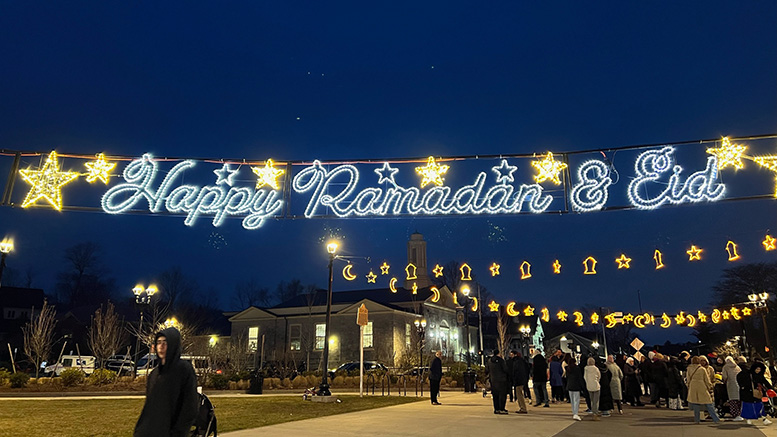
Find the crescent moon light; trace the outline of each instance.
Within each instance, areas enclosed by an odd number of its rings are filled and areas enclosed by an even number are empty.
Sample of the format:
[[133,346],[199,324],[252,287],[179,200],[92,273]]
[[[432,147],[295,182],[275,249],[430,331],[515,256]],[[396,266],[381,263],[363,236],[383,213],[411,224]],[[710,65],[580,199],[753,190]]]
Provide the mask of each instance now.
[[440,299],[440,294],[439,289],[436,288],[438,287],[431,287],[431,289],[430,289],[433,293],[433,298],[432,296],[431,301],[435,303],[439,301]]
[[475,296],[470,299],[474,302],[470,310],[471,311],[476,312],[478,308],[478,300]]
[[509,316],[514,317],[519,315],[520,313],[514,309],[515,303],[516,302],[511,302],[507,304],[506,308],[506,312]]
[[645,326],[643,322],[644,320],[644,316],[642,315],[637,315],[634,319],[633,323],[635,327],[640,328],[644,328]]
[[397,292],[396,285],[397,279],[396,277],[392,277],[389,283],[390,292],[395,293]]
[[353,266],[352,264],[347,264],[343,269],[342,273],[344,278],[349,281],[355,280],[357,277],[357,275],[352,274],[351,270]]

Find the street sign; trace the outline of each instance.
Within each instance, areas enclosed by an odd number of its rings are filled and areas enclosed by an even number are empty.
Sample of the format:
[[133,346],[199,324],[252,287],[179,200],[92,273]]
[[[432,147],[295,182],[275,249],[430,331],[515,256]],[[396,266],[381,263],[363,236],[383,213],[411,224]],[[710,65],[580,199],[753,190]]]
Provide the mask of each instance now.
[[357,317],[357,325],[362,326],[366,326],[368,323],[368,310],[364,304],[361,304],[361,305],[358,310]]
[[640,339],[636,338],[629,344],[638,351],[644,346],[644,344]]
[[635,352],[633,356],[637,361],[638,364],[642,359],[644,356],[641,352],[637,351],[638,352]]

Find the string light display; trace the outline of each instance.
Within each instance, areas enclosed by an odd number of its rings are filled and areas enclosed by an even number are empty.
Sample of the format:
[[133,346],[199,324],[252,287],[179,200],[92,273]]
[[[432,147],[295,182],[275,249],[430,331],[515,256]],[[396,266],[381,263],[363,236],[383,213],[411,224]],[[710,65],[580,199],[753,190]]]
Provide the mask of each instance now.
[[634,320],[634,316],[631,313],[625,314],[622,319],[622,323],[624,324],[628,324],[632,322]]
[[374,171],[379,177],[378,184],[389,183],[395,186],[398,186],[394,178],[399,169],[394,168],[390,166],[389,162],[384,162],[383,167],[379,169],[375,169]]
[[548,309],[546,308],[542,308],[541,311],[541,320],[547,323],[548,322],[550,321],[550,314]]
[[86,182],[92,183],[99,179],[102,182],[107,185],[111,176],[110,172],[116,167],[116,163],[110,163],[105,160],[105,156],[103,153],[99,153],[94,161],[84,163],[88,170],[88,173],[86,177]]
[[609,175],[609,168],[604,162],[597,160],[593,160],[583,163],[578,167],[577,176],[578,182],[571,191],[570,202],[574,210],[581,212],[588,212],[602,209],[608,200],[608,187],[612,184],[612,180]]
[[675,322],[677,325],[681,325],[685,323],[686,322],[686,318],[684,312],[682,311],[680,311],[678,315],[675,316]]
[[731,316],[732,317],[736,320],[741,320],[742,318],[743,317],[739,314],[739,310],[735,307],[733,307],[728,310]]
[[731,143],[728,137],[723,137],[721,147],[715,148],[708,148],[706,153],[714,155],[717,158],[719,170],[722,170],[729,166],[733,167],[737,170],[741,169],[745,166],[742,160],[742,155],[746,150],[748,146],[737,144],[731,144]]
[[742,315],[745,316],[750,316],[752,312],[752,310],[750,308],[746,307],[742,309]]
[[630,263],[632,259],[625,256],[627,255],[623,254],[622,253],[620,257],[615,259],[615,262],[619,263],[618,264],[618,269],[630,269]]
[[[655,209],[666,203],[674,204],[693,203],[704,201],[714,202],[723,198],[726,190],[724,184],[717,182],[717,159],[713,157],[708,157],[706,169],[691,174],[685,182],[681,183],[680,175],[683,171],[682,167],[674,163],[674,148],[669,145],[658,150],[652,149],[640,154],[635,162],[635,171],[637,176],[629,183],[627,193],[630,203],[638,209]],[[651,198],[644,197],[644,192],[660,193]],[[664,173],[671,173],[666,182],[660,180]]]
[[412,293],[413,295],[417,295],[418,287],[416,282],[413,282],[412,287]]
[[762,242],[763,247],[764,246],[765,251],[770,251],[774,250],[777,246],[777,239],[776,239],[770,235],[767,234]]
[[538,173],[534,177],[535,182],[540,183],[549,180],[557,185],[561,184],[560,175],[561,171],[567,168],[567,164],[554,160],[553,153],[549,151],[543,159],[539,160],[535,160],[531,162],[532,167],[536,168]]
[[618,322],[618,320],[616,319],[614,314],[611,313],[604,316],[604,317],[607,322],[606,328],[613,328]]
[[661,251],[657,249],[654,251],[654,255],[653,258],[655,262],[655,269],[658,270],[664,268],[665,266],[663,262],[663,255]]
[[492,171],[497,174],[497,183],[507,185],[508,183],[512,184],[515,180],[513,174],[517,170],[518,166],[513,166],[508,164],[506,159],[502,159],[500,165],[492,167]]
[[381,271],[381,275],[388,275],[389,273],[390,266],[387,262],[383,261],[385,262],[380,266]]
[[563,321],[561,322],[567,321],[568,315],[565,311],[561,310],[559,311],[558,311],[556,315],[559,321]]
[[595,312],[594,311],[591,315],[591,324],[598,324],[600,316]]
[[472,268],[466,263],[464,263],[460,268],[461,276],[461,280],[466,281],[470,281],[472,280],[471,275]]
[[366,277],[368,283],[376,283],[377,275],[371,270],[370,270]]
[[534,308],[530,305],[528,305],[523,311],[525,316],[529,317],[530,316],[534,316],[535,312],[535,308]]
[[635,316],[633,322],[634,326],[641,329],[645,327],[644,323],[645,319],[644,315],[639,315]]
[[259,189],[265,186],[268,186],[275,190],[281,189],[278,180],[278,179],[285,171],[274,167],[274,163],[272,159],[268,159],[266,162],[264,167],[251,167],[253,173],[257,175],[257,180],[255,188]]
[[728,254],[728,261],[735,261],[740,259],[740,256],[737,251],[737,246],[734,242],[729,240],[726,245],[726,250]]
[[720,310],[718,309],[714,309],[710,317],[713,323],[717,324],[720,323],[722,314]]
[[354,274],[351,272],[353,265],[349,263],[343,268],[342,273],[343,276],[345,280],[351,281],[355,280],[358,276]]
[[685,252],[689,255],[689,261],[700,260],[701,260],[701,254],[703,250],[698,248],[694,245],[691,245],[690,249]]
[[500,305],[496,302],[492,300],[489,304],[489,308],[490,312],[498,312],[499,308]]
[[238,172],[238,169],[232,170],[230,164],[224,163],[221,169],[212,170],[217,177],[215,184],[218,186],[219,185],[225,184],[232,187],[234,183],[233,179]]
[[431,287],[430,290],[432,291],[433,295],[431,299],[432,302],[435,303],[439,302],[441,295],[439,289],[436,287]]
[[396,282],[397,284],[397,279],[396,277],[392,277],[390,280],[389,285],[390,291],[393,293],[397,293]]
[[430,156],[427,161],[427,165],[424,167],[416,167],[415,170],[418,174],[422,176],[422,180],[420,184],[421,188],[424,188],[427,184],[432,183],[438,186],[443,186],[444,180],[441,175],[446,174],[450,166],[446,165],[440,165],[436,163],[434,157]]
[[663,313],[661,318],[663,322],[661,323],[660,327],[665,329],[670,327],[672,323],[672,319],[665,313]]
[[554,274],[560,274],[561,272],[561,268],[562,266],[558,259],[556,259],[552,265]]
[[405,269],[406,275],[406,280],[413,280],[417,279],[417,268],[413,263],[409,263],[406,267]]
[[443,275],[443,270],[444,268],[438,264],[434,266],[433,273],[436,278],[437,277],[442,277]]
[[705,314],[700,311],[697,312],[698,321],[705,324],[708,318]]
[[62,207],[62,195],[61,191],[63,186],[78,178],[79,174],[71,171],[60,171],[57,154],[54,150],[48,156],[42,168],[38,170],[24,169],[18,170],[23,180],[32,186],[21,205],[23,209],[35,204],[38,200],[43,199],[47,201],[56,211],[61,211]]
[[696,326],[697,322],[695,317],[692,315],[690,314],[686,316],[687,321],[687,325],[685,326],[692,327]]
[[597,274],[596,269],[597,260],[591,256],[588,256],[583,262],[584,270],[583,274],[586,275],[595,275]]
[[491,273],[492,277],[499,276],[500,274],[500,265],[495,262],[489,267],[489,269]]
[[519,316],[520,312],[515,310],[514,307],[516,303],[517,302],[510,302],[506,305],[505,310],[507,315],[511,317]]
[[473,304],[471,308],[469,309],[473,312],[475,312],[477,311],[479,306],[479,302],[477,298],[476,297],[472,297],[470,298],[473,302]]
[[[766,168],[771,171],[777,173],[777,155],[765,155],[763,156],[757,156],[752,158],[752,160],[762,167]],[[775,186],[774,197],[777,197],[777,178],[775,178]]]
[[531,264],[527,261],[523,261],[519,268],[521,273],[521,275],[520,279],[524,280],[525,279],[531,278]]
[[574,323],[578,326],[583,326],[584,324],[583,319],[584,321],[584,317],[582,313],[578,311],[573,312],[573,314],[575,318]]

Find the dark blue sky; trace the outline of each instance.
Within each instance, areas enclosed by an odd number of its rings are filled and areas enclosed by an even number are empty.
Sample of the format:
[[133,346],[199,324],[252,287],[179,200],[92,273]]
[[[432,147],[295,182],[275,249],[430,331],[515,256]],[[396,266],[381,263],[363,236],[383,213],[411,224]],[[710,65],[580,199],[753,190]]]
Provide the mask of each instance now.
[[[621,2],[532,4],[528,2],[498,2],[474,7],[471,2],[435,2],[382,5],[294,2],[217,4],[205,1],[171,4],[3,2],[0,23],[0,148],[67,153],[201,157],[283,161],[505,154],[576,150],[773,133],[777,119],[777,3],[761,2]],[[636,311],[636,289],[641,289],[644,308],[659,312],[706,305],[710,288],[727,264],[723,256],[692,265],[685,261],[657,274],[651,268],[653,247],[665,246],[681,257],[690,242],[716,250],[735,238],[750,261],[769,261],[759,242],[774,223],[775,203],[767,200],[635,211],[487,218],[292,220],[270,222],[260,230],[246,231],[234,220],[215,230],[204,221],[191,229],[175,217],[129,216],[0,208],[0,233],[14,234],[18,248],[7,264],[19,270],[34,265],[37,285],[50,290],[63,266],[62,249],[90,238],[103,245],[106,263],[127,293],[137,280],[149,281],[168,266],[180,264],[206,288],[217,287],[226,308],[235,282],[254,276],[270,287],[293,277],[324,286],[326,258],[318,241],[328,227],[340,229],[347,253],[404,263],[406,237],[416,229],[427,237],[431,264],[454,259],[483,264],[563,257],[574,263],[590,254],[605,259],[609,273],[590,277],[574,274],[520,282],[508,274],[485,283],[502,300],[541,300],[551,306],[605,305]],[[614,271],[609,260],[623,251],[641,255],[646,263],[626,273]],[[614,162],[623,178],[633,175],[633,157]],[[775,140],[757,143],[761,153],[775,153]],[[15,203],[26,191],[25,183],[17,181]],[[11,159],[0,157],[3,181]],[[503,229],[500,239],[488,238],[496,225]],[[682,164],[703,169],[703,159]],[[222,237],[227,244],[216,249],[212,243]]]

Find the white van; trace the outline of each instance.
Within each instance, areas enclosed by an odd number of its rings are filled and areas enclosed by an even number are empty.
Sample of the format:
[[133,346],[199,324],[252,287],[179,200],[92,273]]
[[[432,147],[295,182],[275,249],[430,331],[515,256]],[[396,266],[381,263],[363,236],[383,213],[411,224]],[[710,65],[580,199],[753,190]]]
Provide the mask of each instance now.
[[94,356],[78,355],[62,355],[60,362],[55,364],[46,366],[44,370],[45,374],[53,374],[60,377],[62,371],[66,369],[79,369],[87,375],[91,375],[94,371],[96,358]]
[[[208,358],[203,356],[198,356],[182,355],[180,360],[190,362],[194,368],[195,372],[198,376],[211,371]],[[145,376],[151,373],[151,371],[158,365],[158,357],[154,354],[146,354],[137,362],[137,376]]]

